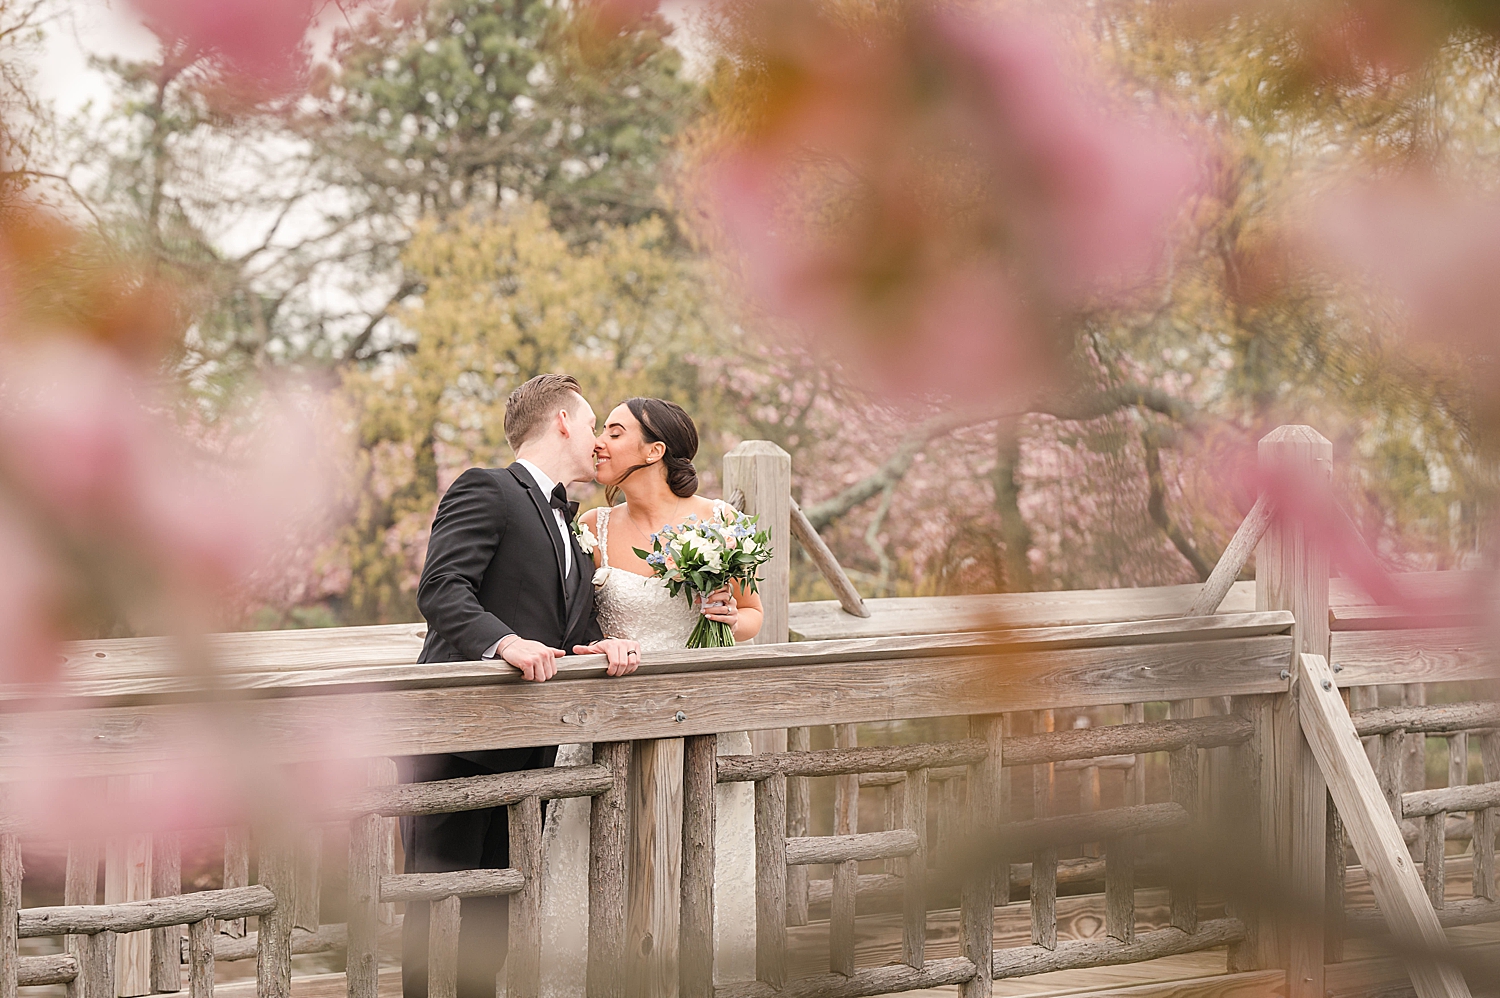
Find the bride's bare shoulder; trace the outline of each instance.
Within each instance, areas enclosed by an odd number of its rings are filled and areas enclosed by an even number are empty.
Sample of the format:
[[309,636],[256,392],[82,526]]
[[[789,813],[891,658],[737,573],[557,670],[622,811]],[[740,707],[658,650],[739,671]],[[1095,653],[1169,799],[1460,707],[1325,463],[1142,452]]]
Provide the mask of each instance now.
[[702,519],[713,514],[720,500],[713,499],[700,495],[693,495],[690,500],[690,506],[686,511]]

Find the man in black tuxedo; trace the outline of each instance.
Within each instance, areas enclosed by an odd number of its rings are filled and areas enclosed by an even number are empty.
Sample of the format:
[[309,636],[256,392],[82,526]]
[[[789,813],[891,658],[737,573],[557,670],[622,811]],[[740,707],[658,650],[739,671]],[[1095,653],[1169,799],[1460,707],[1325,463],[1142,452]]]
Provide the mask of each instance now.
[[[546,374],[523,383],[507,400],[504,431],[518,461],[503,469],[469,468],[450,486],[437,508],[418,592],[418,606],[429,626],[419,662],[474,661],[499,657],[520,670],[527,681],[543,682],[553,676],[566,647],[578,654],[606,654],[610,676],[633,673],[639,661],[639,646],[633,641],[603,638],[593,612],[592,561],[581,549],[570,527],[578,505],[567,500],[565,484],[594,479],[595,415],[571,376]],[[407,873],[510,867],[507,808],[498,808],[402,819]],[[496,977],[506,954],[508,905],[505,898],[473,898],[462,901],[458,998],[494,998]],[[407,780],[421,782],[552,766],[557,748],[552,746],[412,757]],[[403,998],[427,998],[428,904],[408,903],[403,929]]]

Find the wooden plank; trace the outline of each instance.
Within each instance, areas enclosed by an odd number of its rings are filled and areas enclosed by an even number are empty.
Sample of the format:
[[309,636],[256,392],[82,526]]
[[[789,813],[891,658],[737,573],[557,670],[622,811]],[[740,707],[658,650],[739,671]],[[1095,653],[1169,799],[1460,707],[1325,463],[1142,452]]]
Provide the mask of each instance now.
[[909,856],[919,848],[917,837],[908,829],[888,830],[847,835],[812,836],[786,840],[786,856],[788,865],[815,865],[865,861]]
[[189,998],[213,998],[215,967],[215,919],[203,919],[189,924],[188,934]]
[[587,981],[587,998],[620,998],[624,995],[626,920],[626,883],[628,780],[631,746],[628,742],[604,742],[593,744],[594,764],[606,766],[611,774],[611,789],[592,799],[590,812],[589,931]]
[[[207,649],[216,671],[294,671],[319,668],[334,663],[351,666],[415,664],[428,630],[425,623],[329,628],[242,632],[206,635]],[[69,676],[115,676],[158,675],[179,669],[180,644],[175,638],[146,637],[69,642],[63,649],[62,673]]]
[[[953,742],[908,744],[858,747],[847,743],[827,750],[745,755],[726,755],[718,758],[716,779],[720,782],[757,781],[777,772],[799,777],[859,775],[969,765],[984,757],[985,746],[973,738]],[[835,828],[854,830],[855,823],[851,815],[857,800],[857,787],[864,781],[856,781],[856,792],[847,798],[838,796],[836,783]],[[835,739],[852,742],[854,725],[839,725],[845,733]]]
[[723,460],[723,488],[726,498],[738,493],[743,497],[739,508],[758,517],[761,528],[769,531],[774,556],[759,569],[761,597],[765,615],[761,631],[754,641],[759,644],[786,642],[789,638],[788,623],[791,550],[791,457],[785,450],[768,441],[748,440],[740,443],[725,454]]
[[18,957],[17,963],[17,987],[23,987],[62,983],[69,986],[76,981],[80,973],[79,960],[74,955],[66,953]]
[[1016,766],[1046,761],[1097,759],[1109,756],[1174,750],[1191,746],[1206,748],[1241,744],[1251,736],[1250,722],[1233,714],[1198,717],[1183,716],[1160,722],[1119,724],[1015,736],[1010,740],[1006,765]]
[[[228,889],[249,886],[249,830],[241,825],[225,829],[223,888]],[[219,932],[234,937],[242,937],[247,933],[244,919],[223,920],[219,924]]]
[[526,887],[526,874],[518,868],[480,869],[433,873],[395,874],[380,877],[380,897],[382,902],[439,901],[449,897],[487,897],[506,896],[522,892]]
[[456,998],[459,955],[459,938],[461,923],[461,899],[451,896],[431,903],[428,945],[428,998]]
[[346,959],[348,998],[378,998],[378,941],[381,839],[383,818],[372,814],[355,820],[351,825],[348,877],[349,883],[348,946]]
[[21,938],[53,936],[61,934],[90,934],[102,931],[128,932],[147,931],[164,926],[189,923],[205,917],[267,915],[275,908],[276,898],[265,885],[222,891],[202,891],[172,897],[102,905],[32,907],[21,910],[17,920],[17,930]]
[[679,927],[681,896],[683,739],[671,738],[636,742],[632,760],[630,853],[626,932],[627,968],[631,985],[642,996],[662,994],[676,987],[678,979]]
[[1113,998],[1285,998],[1285,976],[1283,971],[1251,971],[1153,982],[1124,987],[1108,985],[1102,990],[1079,991],[1066,986],[1049,994],[1064,994],[1082,997]]
[[1196,933],[1186,934],[1173,927],[1139,934],[1132,943],[1122,943],[1109,938],[1065,941],[1051,949],[1037,945],[1000,950],[993,955],[993,974],[995,979],[1030,976],[1035,974],[1140,961],[1224,946],[1243,937],[1244,927],[1236,918],[1203,921]]
[[858,592],[823,539],[812,525],[796,502],[792,500],[790,506],[790,525],[792,535],[797,539],[832,590],[842,610],[856,618],[868,618],[870,614]]
[[963,984],[984,975],[976,975],[974,966],[964,958],[951,958],[946,960],[929,961],[921,971],[902,965],[868,968],[849,976],[830,973],[789,982],[785,988],[775,988],[762,981],[730,984],[716,990],[716,998],[869,998],[880,995]]
[[929,790],[927,770],[916,770],[907,773],[902,797],[903,803],[902,825],[916,837],[917,849],[901,863],[900,872],[905,890],[902,935],[902,963],[919,970],[925,962],[926,914],[926,867],[927,809]]
[[1401,807],[1403,816],[1409,818],[1430,816],[1452,811],[1475,811],[1489,808],[1500,807],[1500,781],[1478,784],[1464,785],[1405,793],[1401,795]]
[[385,816],[447,814],[452,812],[510,806],[534,795],[543,800],[605,793],[613,784],[609,768],[599,764],[584,765],[486,774],[448,780],[365,787],[328,804],[324,814],[330,818],[348,820],[369,813]]
[[717,736],[705,735],[684,739],[684,758],[680,922],[679,998],[713,998],[714,938],[715,801]]
[[284,830],[262,834],[259,843],[257,873],[261,885],[269,889],[275,897],[275,907],[259,917],[256,968],[258,998],[289,998],[291,975],[291,940],[295,899],[296,837]]
[[1493,648],[1476,630],[1468,628],[1423,628],[1406,630],[1341,631],[1333,633],[1329,654],[1343,668],[1336,678],[1341,686],[1397,684],[1419,678],[1423,682],[1469,681],[1492,678],[1494,670]]
[[1192,617],[1213,614],[1220,606],[1272,521],[1272,507],[1268,495],[1261,494],[1239,526],[1195,598],[1184,615]]
[[[1185,694],[1227,695],[1279,691],[1291,644],[1290,636],[1272,635],[1244,639],[1039,652],[1008,652],[826,664],[797,669],[763,668],[729,672],[633,677],[629,685],[610,680],[555,681],[527,687],[479,686],[253,700],[236,705],[242,729],[263,736],[269,762],[329,755],[329,730],[349,731],[348,718],[362,718],[362,727],[338,743],[339,752],[356,757],[420,754],[611,739],[676,736],[761,727],[947,716],[978,710],[990,712],[1047,705],[1082,706],[1165,699]],[[32,713],[23,725],[10,715],[0,715],[0,778],[16,778],[25,768],[15,751],[27,732],[49,731],[49,743],[30,747],[56,753],[58,765],[78,775],[166,764],[191,721],[178,707],[158,705]],[[808,656],[796,645],[757,647],[768,661],[793,662]],[[713,660],[715,649],[692,654]]]
[[[787,826],[786,833],[788,837],[802,837],[810,833],[811,786],[807,778],[797,777],[787,780]],[[790,866],[787,870],[787,921],[789,925],[805,925],[808,920],[808,869],[802,866]],[[800,753],[810,751],[810,729],[804,726],[787,729],[788,751]]]
[[785,984],[786,951],[785,900],[786,878],[786,776],[777,774],[755,784],[756,889],[757,981],[779,991]]
[[[1410,607],[1376,606],[1371,605],[1353,606],[1335,606],[1331,607],[1330,619],[1332,631],[1375,630],[1398,630],[1428,628],[1457,628],[1480,626],[1486,619],[1484,611],[1477,611],[1467,606],[1441,606],[1413,611]],[[1421,599],[1430,600],[1431,596],[1423,594]],[[1404,576],[1398,574],[1392,577],[1399,580]]]
[[1397,731],[1448,732],[1462,732],[1474,729],[1500,727],[1500,702],[1481,701],[1432,705],[1377,707],[1351,712],[1356,729],[1361,736],[1382,735]]
[[511,865],[525,877],[525,887],[509,899],[509,950],[506,960],[506,998],[539,998],[541,982],[542,815],[540,798],[532,797],[509,806],[508,812]]
[[[152,930],[150,937],[151,958],[150,973],[151,990],[158,993],[181,992],[181,957],[184,928],[181,924]],[[182,894],[180,842],[178,833],[158,832],[153,838],[152,879],[152,897],[170,897]]]
[[1299,712],[1308,741],[1322,769],[1335,777],[1327,783],[1345,820],[1351,840],[1364,865],[1381,909],[1386,913],[1398,941],[1408,948],[1410,974],[1419,998],[1469,995],[1468,987],[1454,966],[1440,960],[1449,945],[1411,864],[1395,818],[1390,813],[1352,723],[1333,682],[1334,674],[1323,657],[1304,653],[1298,661]]

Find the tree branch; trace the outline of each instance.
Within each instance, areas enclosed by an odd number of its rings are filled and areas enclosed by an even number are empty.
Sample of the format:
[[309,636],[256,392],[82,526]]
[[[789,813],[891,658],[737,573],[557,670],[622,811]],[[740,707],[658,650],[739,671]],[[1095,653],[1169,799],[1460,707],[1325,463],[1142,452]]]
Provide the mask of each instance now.
[[1191,540],[1172,519],[1166,508],[1165,488],[1158,444],[1151,429],[1147,428],[1142,434],[1148,483],[1148,512],[1152,520],[1172,542],[1174,546],[1190,564],[1196,573],[1200,582],[1206,581],[1211,573],[1213,566],[1207,563]]
[[368,344],[378,324],[387,317],[391,308],[420,287],[419,282],[407,279],[402,281],[397,290],[386,304],[372,315],[363,330],[358,334],[345,351],[342,359],[346,362],[361,359],[360,354]]

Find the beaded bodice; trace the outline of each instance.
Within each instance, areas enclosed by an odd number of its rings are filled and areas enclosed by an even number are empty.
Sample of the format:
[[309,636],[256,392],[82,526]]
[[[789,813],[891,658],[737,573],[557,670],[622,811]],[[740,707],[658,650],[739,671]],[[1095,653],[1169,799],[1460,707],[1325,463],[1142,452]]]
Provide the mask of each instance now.
[[664,582],[653,576],[646,576],[609,565],[608,544],[608,527],[611,508],[601,507],[598,516],[598,547],[602,554],[602,566],[594,573],[595,603],[598,622],[604,635],[632,639],[639,642],[644,652],[684,649],[699,616],[691,598],[685,592],[676,597],[671,596]]

